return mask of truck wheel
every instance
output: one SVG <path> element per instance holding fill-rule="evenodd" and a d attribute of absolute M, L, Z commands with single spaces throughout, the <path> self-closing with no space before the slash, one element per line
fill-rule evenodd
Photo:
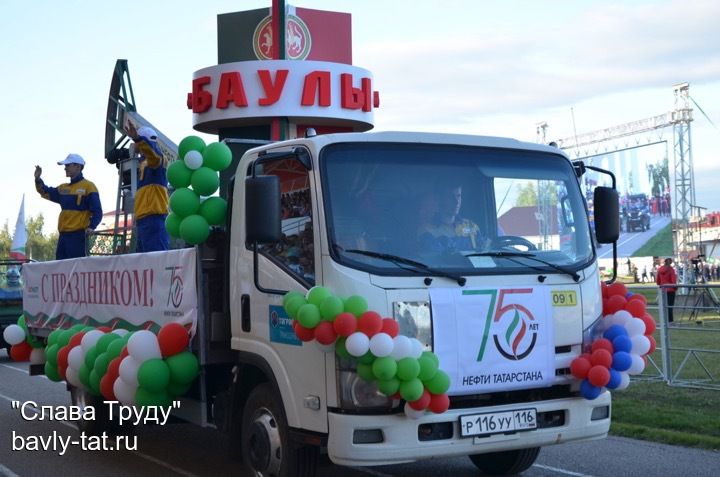
<path fill-rule="evenodd" d="M 81 408 L 90 407 L 94 407 L 94 420 L 88 420 L 80 419 L 76 421 L 78 430 L 90 435 L 102 435 L 103 432 L 114 433 L 119 429 L 116 423 L 110 420 L 108 407 L 104 402 L 103 398 L 91 394 L 82 389 L 72 386 L 70 390 L 72 406 L 77 406 Z"/>
<path fill-rule="evenodd" d="M 512 475 L 520 473 L 526 470 L 533 465 L 540 451 L 539 447 L 523 449 L 482 454 L 470 455 L 469 458 L 478 469 L 487 475 Z"/>
<path fill-rule="evenodd" d="M 318 449 L 314 447 L 293 445 L 289 439 L 288 427 L 281 401 L 268 383 L 263 383 L 254 388 L 251 392 L 243 410 L 241 433 L 241 446 L 243 463 L 249 471 L 249 475 L 260 477 L 311 477 L 315 475 L 318 456 Z"/>

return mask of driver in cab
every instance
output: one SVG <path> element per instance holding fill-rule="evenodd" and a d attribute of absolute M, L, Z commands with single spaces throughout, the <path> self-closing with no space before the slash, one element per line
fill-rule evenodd
<path fill-rule="evenodd" d="M 423 254 L 451 254 L 466 251 L 486 250 L 491 242 L 481 231 L 478 225 L 473 221 L 460 217 L 459 213 L 462 203 L 462 186 L 454 184 L 439 189 L 436 194 L 436 207 L 431 216 L 427 214 L 418 230 L 418 240 L 420 249 Z M 427 204 L 422 206 L 420 211 L 427 211 L 429 207 Z"/>

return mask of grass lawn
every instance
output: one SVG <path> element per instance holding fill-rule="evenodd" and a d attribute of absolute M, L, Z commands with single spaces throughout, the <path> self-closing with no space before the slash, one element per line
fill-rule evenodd
<path fill-rule="evenodd" d="M 631 255 L 634 257 L 650 257 L 657 256 L 662 257 L 673 256 L 672 225 L 668 224 L 636 251 Z"/>

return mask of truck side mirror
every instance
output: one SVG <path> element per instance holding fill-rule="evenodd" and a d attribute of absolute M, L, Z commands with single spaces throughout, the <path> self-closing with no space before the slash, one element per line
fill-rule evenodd
<path fill-rule="evenodd" d="M 245 178 L 245 205 L 246 227 L 246 243 L 275 243 L 281 241 L 281 195 L 279 177 L 271 175 L 249 177 Z"/>
<path fill-rule="evenodd" d="M 605 244 L 612 243 L 617 241 L 620 233 L 619 214 L 619 196 L 616 189 L 608 187 L 599 186 L 594 189 L 594 209 L 595 231 L 597 242 Z"/>

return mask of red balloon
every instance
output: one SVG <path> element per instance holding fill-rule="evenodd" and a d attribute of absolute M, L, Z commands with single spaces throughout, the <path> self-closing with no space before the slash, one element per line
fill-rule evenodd
<path fill-rule="evenodd" d="M 448 410 L 450 403 L 449 398 L 447 394 L 431 394 L 431 399 L 429 404 L 428 409 L 434 413 L 439 414 L 444 412 Z"/>
<path fill-rule="evenodd" d="M 647 354 L 647 355 L 651 354 L 655 351 L 656 347 L 656 341 L 654 337 L 649 335 L 647 337 L 650 342 L 650 348 Z"/>
<path fill-rule="evenodd" d="M 389 335 L 393 338 L 399 334 L 399 323 L 392 318 L 383 318 L 382 323 L 382 327 L 381 331 Z"/>
<path fill-rule="evenodd" d="M 73 348 L 69 345 L 61 347 L 57 354 L 57 362 L 58 368 L 67 368 L 68 362 L 67 363 L 69 351 Z"/>
<path fill-rule="evenodd" d="M 591 351 L 593 352 L 599 349 L 604 349 L 611 353 L 615 352 L 614 351 L 614 347 L 612 343 L 609 339 L 604 338 L 600 338 L 593 342 L 591 346 Z"/>
<path fill-rule="evenodd" d="M 640 300 L 634 300 L 630 299 L 626 304 L 625 309 L 634 317 L 639 318 L 643 316 L 646 312 L 646 305 Z"/>
<path fill-rule="evenodd" d="M 121 359 L 127 357 L 129 354 L 129 352 L 126 344 L 122 349 L 120 354 L 119 356 Z"/>
<path fill-rule="evenodd" d="M 315 337 L 314 333 L 314 329 L 305 327 L 295 320 L 293 322 L 293 327 L 296 335 L 301 341 L 306 342 L 312 341 Z"/>
<path fill-rule="evenodd" d="M 656 329 L 656 325 L 655 321 L 652 316 L 646 313 L 644 315 L 639 318 L 643 320 L 644 324 L 645 322 L 646 329 L 644 334 L 649 337 L 653 334 Z"/>
<path fill-rule="evenodd" d="M 605 314 L 612 314 L 620 310 L 625 309 L 627 302 L 624 296 L 617 295 L 613 295 L 608 298 L 606 310 L 604 310 Z"/>
<path fill-rule="evenodd" d="M 113 329 L 107 326 L 101 326 L 97 328 L 98 330 L 103 332 L 104 333 L 110 333 L 112 330 Z"/>
<path fill-rule="evenodd" d="M 627 294 L 627 290 L 626 286 L 622 283 L 618 282 L 615 282 L 608 286 L 608 298 L 615 296 L 620 296 L 624 298 Z"/>
<path fill-rule="evenodd" d="M 114 394 L 113 387 L 114 383 L 118 376 L 113 377 L 108 373 L 101 378 L 100 383 L 100 391 L 102 395 L 106 400 L 111 401 L 115 401 L 117 400 Z"/>
<path fill-rule="evenodd" d="M 382 330 L 383 323 L 382 322 L 382 317 L 377 313 L 373 311 L 367 311 L 361 315 L 358 319 L 358 330 L 371 337 L 378 333 Z"/>
<path fill-rule="evenodd" d="M 114 376 L 112 377 L 116 378 L 119 376 L 119 368 L 123 358 L 119 356 L 110 361 L 106 373 L 106 375 Z"/>
<path fill-rule="evenodd" d="M 570 367 L 571 373 L 575 378 L 580 379 L 585 379 L 589 370 L 593 366 L 589 359 L 582 356 L 579 356 L 572 361 Z"/>
<path fill-rule="evenodd" d="M 169 323 L 162 326 L 157 337 L 162 356 L 167 357 L 172 356 L 181 352 L 186 349 L 189 343 L 189 334 L 186 328 L 182 325 L 178 323 Z"/>
<path fill-rule="evenodd" d="M 610 373 L 608 368 L 600 365 L 596 365 L 589 370 L 587 378 L 590 383 L 595 386 L 602 387 L 608 384 L 610 377 Z"/>
<path fill-rule="evenodd" d="M 357 319 L 352 313 L 344 312 L 337 315 L 332 323 L 333 323 L 333 327 L 336 334 L 343 337 L 347 337 L 356 331 L 357 327 Z"/>
<path fill-rule="evenodd" d="M 420 411 L 427 409 L 431 401 L 431 395 L 427 389 L 424 389 L 421 397 L 415 401 L 409 402 L 410 407 L 415 410 Z"/>
<path fill-rule="evenodd" d="M 605 282 L 601 282 L 601 294 L 603 298 L 607 298 L 608 296 L 609 291 L 608 286 Z"/>
<path fill-rule="evenodd" d="M 647 304 L 647 298 L 643 295 L 639 293 L 635 293 L 628 298 L 628 301 L 637 300 L 642 301 L 646 306 Z"/>
<path fill-rule="evenodd" d="M 14 361 L 21 362 L 29 361 L 32 348 L 30 344 L 26 341 L 22 341 L 22 342 L 15 345 L 11 346 L 10 351 L 10 356 Z"/>
<path fill-rule="evenodd" d="M 603 366 L 608 369 L 612 364 L 612 354 L 608 350 L 604 349 L 599 349 L 594 351 L 591 355 L 590 361 L 593 366 Z"/>
<path fill-rule="evenodd" d="M 80 345 L 83 335 L 84 337 L 85 331 L 80 331 L 72 336 L 68 344 L 71 348 L 76 347 L 74 346 Z"/>
<path fill-rule="evenodd" d="M 314 329 L 314 337 L 320 344 L 327 345 L 334 343 L 337 339 L 337 335 L 333 327 L 333 323 L 328 321 L 321 321 Z"/>

